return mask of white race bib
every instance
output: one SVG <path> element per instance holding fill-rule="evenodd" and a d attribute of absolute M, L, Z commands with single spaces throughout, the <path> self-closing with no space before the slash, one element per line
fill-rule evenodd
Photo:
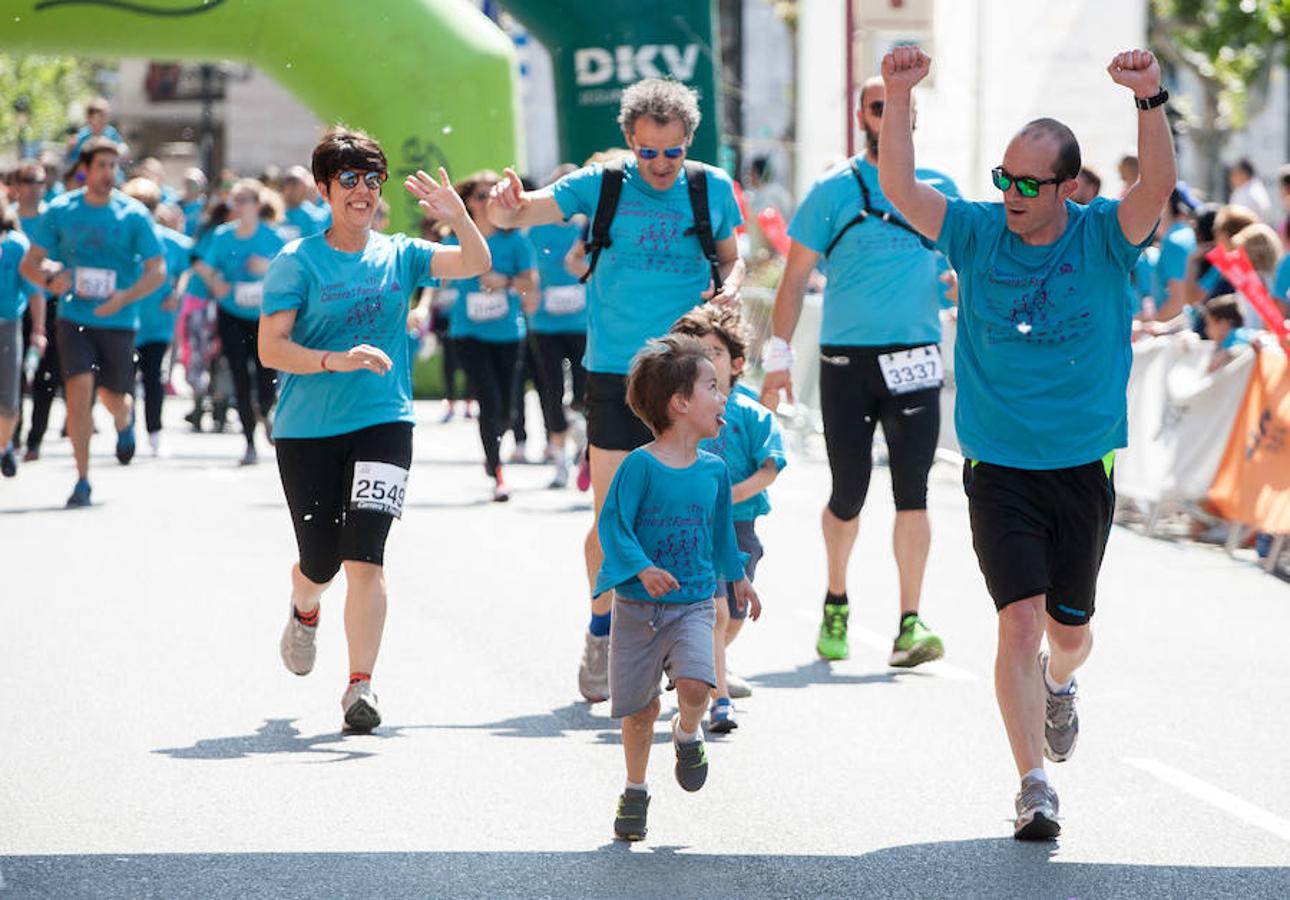
<path fill-rule="evenodd" d="M 263 281 L 255 282 L 239 282 L 234 284 L 234 302 L 237 307 L 245 309 L 258 309 L 262 306 L 263 294 Z"/>
<path fill-rule="evenodd" d="M 350 502 L 350 508 L 385 513 L 400 519 L 406 494 L 408 470 L 395 465 L 381 462 L 357 461 L 355 465 Z"/>
<path fill-rule="evenodd" d="M 904 351 L 880 355 L 878 361 L 886 384 L 892 394 L 897 395 L 925 389 L 938 388 L 943 384 L 944 373 L 938 345 L 928 345 Z"/>
<path fill-rule="evenodd" d="M 509 307 L 508 295 L 502 291 L 492 291 L 490 292 L 474 292 L 466 294 L 467 310 L 467 316 L 471 322 L 483 322 L 497 320 L 506 315 Z"/>
<path fill-rule="evenodd" d="M 585 286 L 581 284 L 575 284 L 566 286 L 554 286 L 545 289 L 544 294 L 546 310 L 550 315 L 569 315 L 581 312 L 586 306 Z"/>
<path fill-rule="evenodd" d="M 77 267 L 75 271 L 74 289 L 77 296 L 85 299 L 100 300 L 106 300 L 116 289 L 116 271 L 109 269 L 86 267 Z"/>

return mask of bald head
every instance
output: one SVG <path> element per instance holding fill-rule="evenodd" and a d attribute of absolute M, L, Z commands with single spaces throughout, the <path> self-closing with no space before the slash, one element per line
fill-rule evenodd
<path fill-rule="evenodd" d="M 1055 119 L 1041 118 L 1029 122 L 1018 133 L 1012 141 L 1033 144 L 1047 143 L 1053 147 L 1051 170 L 1052 176 L 1064 180 L 1076 178 L 1079 174 L 1082 167 L 1081 154 L 1077 139 L 1069 127 Z"/>

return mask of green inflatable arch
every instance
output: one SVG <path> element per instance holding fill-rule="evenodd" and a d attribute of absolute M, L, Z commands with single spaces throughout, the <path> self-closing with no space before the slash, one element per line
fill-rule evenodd
<path fill-rule="evenodd" d="M 391 185 L 418 168 L 432 170 L 442 163 L 455 178 L 482 167 L 500 168 L 521 161 L 513 93 L 513 46 L 500 29 L 464 0 L 240 0 L 3 0 L 0 4 L 0 51 L 247 61 L 264 70 L 309 107 L 324 122 L 342 121 L 368 131 L 381 142 L 391 163 Z M 393 229 L 413 232 L 420 217 L 415 202 L 400 187 L 388 191 Z"/>

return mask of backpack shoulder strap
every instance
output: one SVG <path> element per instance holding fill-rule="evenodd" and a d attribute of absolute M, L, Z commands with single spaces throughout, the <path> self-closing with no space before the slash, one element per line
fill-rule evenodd
<path fill-rule="evenodd" d="M 696 235 L 704 256 L 709 263 L 714 291 L 714 295 L 721 293 L 722 283 L 716 246 L 712 226 L 707 188 L 707 173 L 702 163 L 687 159 L 684 164 L 687 180 L 687 188 L 695 226 L 684 233 Z"/>
<path fill-rule="evenodd" d="M 604 164 L 600 191 L 594 216 L 590 224 L 586 246 L 591 255 L 587 271 L 579 278 L 579 283 L 586 283 L 595 270 L 601 251 L 611 245 L 609 231 L 621 194 L 624 177 L 623 165 L 619 159 Z"/>

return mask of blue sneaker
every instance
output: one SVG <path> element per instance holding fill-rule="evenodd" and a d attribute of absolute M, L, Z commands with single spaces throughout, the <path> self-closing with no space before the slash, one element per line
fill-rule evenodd
<path fill-rule="evenodd" d="M 17 470 L 17 464 L 15 455 L 12 446 L 6 448 L 0 456 L 0 474 L 7 478 L 11 478 L 15 477 Z"/>
<path fill-rule="evenodd" d="M 91 486 L 88 480 L 84 478 L 80 478 L 76 483 L 73 491 L 66 503 L 66 508 L 79 508 L 91 506 Z"/>
<path fill-rule="evenodd" d="M 128 465 L 135 455 L 136 445 L 134 430 L 134 420 L 133 415 L 126 428 L 117 432 L 116 457 L 121 465 Z"/>
<path fill-rule="evenodd" d="M 726 734 L 737 728 L 738 724 L 734 716 L 734 707 L 729 697 L 722 697 L 717 699 L 710 709 L 708 728 L 709 733 Z"/>

